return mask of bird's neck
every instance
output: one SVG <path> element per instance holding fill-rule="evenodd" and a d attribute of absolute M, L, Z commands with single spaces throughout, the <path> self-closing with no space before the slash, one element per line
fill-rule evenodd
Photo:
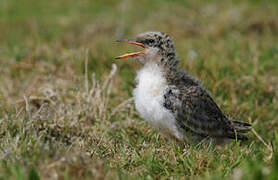
<path fill-rule="evenodd" d="M 161 61 L 161 66 L 162 66 L 166 74 L 167 73 L 171 73 L 172 71 L 176 71 L 178 63 L 178 58 L 174 49 L 173 50 L 166 52 L 162 57 L 160 63 Z"/>
<path fill-rule="evenodd" d="M 154 57 L 157 59 L 153 59 L 148 61 L 143 65 L 142 69 L 159 69 L 159 72 L 160 70 L 162 76 L 166 78 L 169 76 L 173 76 L 173 74 L 177 71 L 178 59 L 178 58 L 174 50 L 172 51 L 161 55 L 163 56 L 158 56 Z"/>
<path fill-rule="evenodd" d="M 175 76 L 175 75 L 177 71 L 177 67 L 175 66 L 171 66 L 164 64 L 159 64 L 154 62 L 150 62 L 145 64 L 144 65 L 139 72 L 144 72 L 144 75 L 146 71 L 147 73 L 145 74 L 152 74 L 152 75 L 148 77 L 157 76 L 159 75 L 161 78 L 165 79 L 166 82 L 171 79 L 168 78 L 171 77 Z M 152 78 L 150 79 L 154 79 L 156 78 Z"/>

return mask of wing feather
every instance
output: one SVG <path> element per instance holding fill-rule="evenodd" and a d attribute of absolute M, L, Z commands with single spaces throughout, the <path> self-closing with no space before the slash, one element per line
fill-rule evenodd
<path fill-rule="evenodd" d="M 247 138 L 242 135 L 235 133 L 236 130 L 233 125 L 233 122 L 228 119 L 222 112 L 218 106 L 213 100 L 207 92 L 207 91 L 200 86 L 193 86 L 181 88 L 177 88 L 173 86 L 169 86 L 166 92 L 164 97 L 165 101 L 164 105 L 167 109 L 171 110 L 174 114 L 178 124 L 180 127 L 188 129 L 194 133 L 198 134 L 202 136 L 219 137 L 230 138 L 234 139 L 236 138 L 244 140 Z"/>

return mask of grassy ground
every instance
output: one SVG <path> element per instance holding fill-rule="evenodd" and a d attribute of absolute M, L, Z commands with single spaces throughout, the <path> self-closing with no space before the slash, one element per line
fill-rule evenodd
<path fill-rule="evenodd" d="M 0 172 L 0 179 L 139 179 L 175 178 L 180 179 L 277 179 L 278 175 L 278 19 L 278 1 L 236 1 L 181 1 L 155 0 L 151 1 L 107 0 L 83 1 L 68 0 L 50 1 L 36 0 L 1 0 L 0 5 Z M 117 44 L 113 40 L 121 38 L 133 38 L 137 33 L 150 30 L 165 31 L 173 37 L 180 60 L 180 66 L 203 81 L 217 102 L 227 115 L 236 119 L 252 123 L 256 133 L 248 133 L 250 140 L 244 143 L 234 142 L 223 147 L 195 146 L 184 147 L 167 140 L 140 118 L 135 110 L 131 97 L 134 86 L 135 71 L 140 65 L 130 60 L 116 61 L 112 58 L 134 48 Z"/>

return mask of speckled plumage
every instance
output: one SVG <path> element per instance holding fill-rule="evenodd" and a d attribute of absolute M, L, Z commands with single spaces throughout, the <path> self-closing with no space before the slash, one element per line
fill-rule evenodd
<path fill-rule="evenodd" d="M 174 47 L 172 39 L 167 34 L 159 32 L 148 32 L 137 35 L 136 42 L 144 44 L 145 48 L 144 52 L 135 57 L 138 60 L 144 65 L 138 72 L 137 81 L 138 85 L 134 91 L 135 102 L 136 108 L 141 116 L 152 125 L 166 135 L 181 141 L 194 142 L 199 142 L 203 140 L 213 140 L 217 143 L 221 143 L 228 139 L 248 140 L 242 133 L 248 132 L 251 126 L 250 124 L 229 119 L 225 116 L 206 90 L 198 80 L 177 67 L 178 59 Z"/>

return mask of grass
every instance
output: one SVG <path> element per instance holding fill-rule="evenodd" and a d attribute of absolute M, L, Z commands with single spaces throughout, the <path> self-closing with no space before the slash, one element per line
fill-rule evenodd
<path fill-rule="evenodd" d="M 0 131 L 0 179 L 161 179 L 277 179 L 278 175 L 278 47 L 278 3 L 274 1 L 205 1 L 169 1 L 165 0 L 141 1 L 114 0 L 92 1 L 86 0 L 82 1 L 2 0 L 0 4 Z M 250 141 L 244 143 L 234 142 L 221 147 L 179 145 L 165 138 L 140 118 L 135 109 L 131 98 L 135 74 L 140 65 L 132 60 L 116 61 L 112 59 L 133 47 L 115 44 L 114 40 L 121 38 L 133 38 L 138 33 L 149 30 L 165 31 L 173 37 L 180 61 L 180 67 L 202 80 L 214 98 L 227 115 L 236 119 L 252 123 L 255 133 L 248 133 Z"/>

